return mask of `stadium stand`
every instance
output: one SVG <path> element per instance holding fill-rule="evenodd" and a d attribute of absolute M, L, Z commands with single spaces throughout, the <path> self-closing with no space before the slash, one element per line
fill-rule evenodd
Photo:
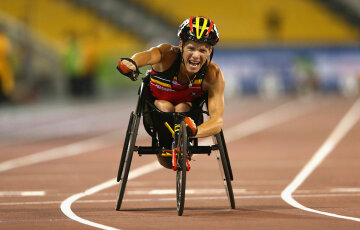
<path fill-rule="evenodd" d="M 168 19 L 175 25 L 179 25 L 183 20 L 191 15 L 204 15 L 210 17 L 215 21 L 221 32 L 222 45 L 230 45 L 242 43 L 261 43 L 274 39 L 287 44 L 296 43 L 344 43 L 357 41 L 359 37 L 359 31 L 341 18 L 333 14 L 324 6 L 317 1 L 305 0 L 293 0 L 289 1 L 277 0 L 260 0 L 254 1 L 240 0 L 236 1 L 230 0 L 223 0 L 220 2 L 216 0 L 200 0 L 196 1 L 184 0 L 180 2 L 168 0 L 130 0 L 146 7 L 151 11 Z"/>
<path fill-rule="evenodd" d="M 160 41 L 167 42 L 177 41 L 176 32 L 178 27 L 168 23 L 168 20 L 165 20 L 157 15 L 150 12 L 144 7 L 140 4 L 134 3 L 128 0 L 108 0 L 104 1 L 92 0 L 70 0 L 78 5 L 82 5 L 91 9 L 99 15 L 137 35 L 144 40 L 152 42 L 153 41 L 157 43 Z"/>
<path fill-rule="evenodd" d="M 360 28 L 360 1 L 356 0 L 316 0 L 318 1 L 326 6 L 332 11 L 336 14 L 343 18 L 348 22 L 354 26 L 358 28 Z"/>
<path fill-rule="evenodd" d="M 0 10 L 13 17 L 25 22 L 32 29 L 56 48 L 60 53 L 65 47 L 65 38 L 68 33 L 76 33 L 80 39 L 86 38 L 90 35 L 95 37 L 99 49 L 103 55 L 143 49 L 144 45 L 144 41 L 140 40 L 137 36 L 130 33 L 128 31 L 119 29 L 118 27 L 99 17 L 91 11 L 86 8 L 77 6 L 70 1 L 62 0 L 38 0 L 34 1 L 20 0 L 2 0 L 0 6 Z"/>

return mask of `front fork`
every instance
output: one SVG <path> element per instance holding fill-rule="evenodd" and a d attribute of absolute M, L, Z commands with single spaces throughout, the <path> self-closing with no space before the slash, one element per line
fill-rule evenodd
<path fill-rule="evenodd" d="M 181 124 L 177 124 L 175 125 L 175 129 L 174 131 L 166 121 L 165 124 L 165 125 L 168 129 L 172 135 L 173 139 L 174 139 L 172 145 L 172 169 L 175 171 L 179 170 L 178 169 L 177 158 L 179 153 L 178 144 L 178 138 L 175 138 L 179 135 L 180 125 Z M 186 167 L 187 171 L 189 171 L 191 167 L 190 164 L 188 157 L 186 155 Z"/>
<path fill-rule="evenodd" d="M 177 148 L 173 148 L 172 151 L 172 168 L 175 172 L 176 171 L 178 170 L 177 163 L 177 158 L 179 151 L 178 153 L 178 148 L 176 147 Z M 191 167 L 190 164 L 188 156 L 186 159 L 186 170 L 189 171 Z"/>

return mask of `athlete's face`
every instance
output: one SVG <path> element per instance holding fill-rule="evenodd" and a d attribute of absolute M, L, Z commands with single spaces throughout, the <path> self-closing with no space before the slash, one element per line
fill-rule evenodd
<path fill-rule="evenodd" d="M 197 73 L 209 57 L 211 53 L 212 49 L 212 46 L 207 43 L 189 40 L 185 42 L 183 49 L 183 57 L 185 66 L 187 71 L 191 74 Z M 180 47 L 182 47 L 182 42 L 180 42 Z"/>

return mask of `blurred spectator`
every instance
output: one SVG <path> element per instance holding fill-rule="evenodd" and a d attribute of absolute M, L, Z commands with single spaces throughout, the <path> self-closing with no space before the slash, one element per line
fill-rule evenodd
<path fill-rule="evenodd" d="M 11 42 L 6 33 L 5 32 L 5 27 L 2 25 L 0 25 L 0 103 L 9 102 L 10 102 L 10 96 L 14 89 L 15 81 L 12 67 L 10 59 L 11 51 Z"/>
<path fill-rule="evenodd" d="M 98 54 L 96 36 L 92 33 L 90 33 L 89 36 L 86 36 L 83 46 L 81 47 L 82 53 L 83 64 L 81 68 L 82 90 L 84 92 L 82 92 L 84 96 L 92 96 L 96 93 L 95 84 L 95 80 L 97 70 Z"/>
<path fill-rule="evenodd" d="M 71 95 L 76 97 L 81 95 L 81 80 L 80 82 L 81 75 L 80 70 L 81 72 L 81 62 L 80 45 L 77 37 L 75 33 L 70 31 L 67 35 L 67 45 L 64 57 L 64 68 L 66 75 L 67 73 L 68 81 L 68 88 Z"/>
<path fill-rule="evenodd" d="M 309 95 L 313 94 L 319 90 L 318 76 L 317 75 L 315 69 L 315 65 L 313 60 L 309 55 L 301 54 L 296 57 L 295 58 L 293 67 L 296 87 L 297 92 L 300 96 L 303 95 Z"/>
<path fill-rule="evenodd" d="M 25 103 L 33 101 L 37 99 L 38 95 L 36 91 L 36 86 L 37 80 L 34 75 L 33 66 L 34 65 L 33 60 L 34 56 L 33 52 L 33 48 L 30 43 L 31 42 L 29 37 L 22 42 L 18 42 L 17 52 L 16 59 L 17 57 L 16 79 L 17 83 L 16 88 L 14 92 L 14 100 Z"/>
<path fill-rule="evenodd" d="M 360 95 L 360 70 L 357 74 L 358 90 L 358 94 Z"/>
<path fill-rule="evenodd" d="M 15 73 L 17 82 L 16 87 L 14 93 L 14 99 L 18 102 L 25 103 L 32 102 L 38 98 L 39 94 L 37 87 L 38 81 L 37 76 L 34 71 L 34 52 L 33 41 L 30 35 L 30 20 L 29 16 L 30 8 L 30 3 L 27 3 L 26 8 L 27 13 L 23 16 L 22 21 L 25 25 L 22 30 L 18 32 L 17 36 L 23 38 L 17 42 L 16 46 L 16 58 L 17 64 Z"/>
<path fill-rule="evenodd" d="M 77 97 L 87 97 L 95 95 L 95 85 L 94 80 L 96 72 L 97 62 L 96 40 L 92 37 L 88 37 L 83 43 L 73 31 L 68 34 L 68 41 L 66 51 L 64 57 L 64 68 L 69 79 L 69 91 L 72 96 Z"/>
<path fill-rule="evenodd" d="M 282 18 L 279 12 L 276 8 L 270 8 L 270 9 L 265 16 L 265 21 L 268 37 L 269 41 L 273 41 L 272 42 L 281 40 L 280 39 L 280 34 L 282 27 Z"/>

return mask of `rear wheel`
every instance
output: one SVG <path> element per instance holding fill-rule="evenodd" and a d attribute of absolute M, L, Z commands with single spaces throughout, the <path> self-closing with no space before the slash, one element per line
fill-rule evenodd
<path fill-rule="evenodd" d="M 176 184 L 176 188 L 177 208 L 177 212 L 180 217 L 183 213 L 185 201 L 186 178 L 186 174 L 187 170 L 186 166 L 188 147 L 188 140 L 186 128 L 186 124 L 183 120 L 180 124 L 180 129 L 178 138 L 177 143 L 178 152 L 177 157 L 177 163 Z"/>
<path fill-rule="evenodd" d="M 139 123 L 140 120 L 138 116 L 133 112 L 130 119 L 131 123 L 129 125 L 124 144 L 122 158 L 120 164 L 119 170 L 120 178 L 118 174 L 118 180 L 120 181 L 118 198 L 117 199 L 116 210 L 120 210 L 125 191 L 126 186 L 130 169 L 132 159 L 136 140 Z"/>
<path fill-rule="evenodd" d="M 216 152 L 217 159 L 219 164 L 220 170 L 225 188 L 230 204 L 230 208 L 235 209 L 235 201 L 232 188 L 230 172 L 228 166 L 231 165 L 227 162 L 228 158 L 226 154 L 223 142 L 219 132 L 219 134 L 214 135 L 214 140 L 216 145 L 218 146 L 218 150 Z"/>

